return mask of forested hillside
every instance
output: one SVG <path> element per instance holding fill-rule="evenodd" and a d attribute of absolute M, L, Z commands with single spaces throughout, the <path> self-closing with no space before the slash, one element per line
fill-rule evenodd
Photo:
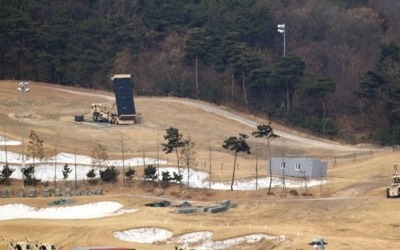
<path fill-rule="evenodd" d="M 99 89 L 110 89 L 110 75 L 117 73 L 129 73 L 134 76 L 135 95 L 189 97 L 226 105 L 261 115 L 324 135 L 341 137 L 353 142 L 373 139 L 380 143 L 391 144 L 400 144 L 400 36 L 400 1 L 378 0 L 215 0 L 0 0 L 0 78 L 5 79 L 29 80 Z M 278 33 L 277 24 L 285 24 L 285 30 Z"/>

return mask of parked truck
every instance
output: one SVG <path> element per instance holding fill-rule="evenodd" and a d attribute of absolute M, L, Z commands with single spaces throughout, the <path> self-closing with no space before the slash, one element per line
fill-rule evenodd
<path fill-rule="evenodd" d="M 400 197 L 400 175 L 398 172 L 398 163 L 394 164 L 394 173 L 392 176 L 392 180 L 390 184 L 386 187 L 386 194 L 387 198 Z"/>
<path fill-rule="evenodd" d="M 109 122 L 115 124 L 133 124 L 138 123 L 137 115 L 134 104 L 133 92 L 130 74 L 118 74 L 111 77 L 113 84 L 113 89 L 115 96 L 115 102 L 107 103 L 91 103 L 91 114 L 94 122 Z"/>
<path fill-rule="evenodd" d="M 92 103 L 91 106 L 91 112 L 93 121 L 98 122 L 108 122 L 112 123 L 112 118 L 117 115 L 113 109 L 113 105 L 109 103 Z"/>

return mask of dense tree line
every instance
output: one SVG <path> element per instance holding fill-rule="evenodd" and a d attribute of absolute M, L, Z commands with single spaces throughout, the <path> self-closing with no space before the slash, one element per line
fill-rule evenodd
<path fill-rule="evenodd" d="M 350 136 L 341 131 L 358 130 L 370 133 L 371 137 L 383 142 L 392 144 L 400 142 L 400 130 L 395 125 L 399 119 L 397 89 L 399 75 L 398 52 L 400 21 L 395 9 L 400 9 L 400 2 L 385 0 L 362 0 L 342 1 L 322 0 L 304 1 L 244 0 L 112 0 L 69 1 L 53 0 L 0 0 L 0 78 L 38 81 L 99 89 L 111 89 L 109 78 L 113 73 L 130 73 L 134 76 L 135 94 L 197 98 L 254 112 L 329 136 Z M 275 30 L 279 23 L 285 23 L 286 46 L 287 54 L 283 56 L 283 36 Z"/>

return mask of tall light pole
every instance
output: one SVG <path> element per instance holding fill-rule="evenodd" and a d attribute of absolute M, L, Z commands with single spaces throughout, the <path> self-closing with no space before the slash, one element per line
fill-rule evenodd
<path fill-rule="evenodd" d="M 278 24 L 277 26 L 277 30 L 278 32 L 283 34 L 283 55 L 285 58 L 286 54 L 286 44 L 285 29 L 285 23 L 281 24 Z"/>
<path fill-rule="evenodd" d="M 18 89 L 21 93 L 21 113 L 22 139 L 22 165 L 21 169 L 22 175 L 22 189 L 24 189 L 24 177 L 25 163 L 24 144 L 24 93 L 29 91 L 30 89 L 28 88 L 29 82 L 22 81 L 24 82 L 20 82 L 19 85 Z"/>

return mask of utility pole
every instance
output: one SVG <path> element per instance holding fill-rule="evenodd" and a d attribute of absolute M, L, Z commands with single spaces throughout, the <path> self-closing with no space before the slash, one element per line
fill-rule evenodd
<path fill-rule="evenodd" d="M 123 175 L 123 179 L 124 187 L 126 187 L 125 169 L 124 158 L 124 138 L 122 133 L 121 143 L 122 151 L 122 163 Z"/>
<path fill-rule="evenodd" d="M 77 182 L 77 168 L 76 153 L 76 146 L 75 144 L 74 151 L 74 164 L 75 170 L 74 168 L 75 172 L 75 191 L 78 187 Z"/>
<path fill-rule="evenodd" d="M 4 140 L 5 154 L 6 165 L 8 166 L 8 160 L 7 157 L 8 159 L 7 154 L 7 141 L 5 131 L 5 127 L 4 129 Z"/>
<path fill-rule="evenodd" d="M 56 172 L 57 174 L 57 140 L 55 140 L 55 153 L 54 158 L 55 156 L 54 172 L 54 186 L 57 187 L 57 183 L 56 181 L 57 177 Z"/>
<path fill-rule="evenodd" d="M 28 92 L 30 89 L 29 87 L 28 89 L 29 82 L 23 81 L 19 83 L 18 91 L 22 92 L 21 93 L 21 118 L 22 136 L 22 165 L 21 169 L 22 175 L 22 188 L 24 191 L 24 181 L 25 163 L 24 142 L 24 93 Z"/>
<path fill-rule="evenodd" d="M 211 156 L 211 141 L 209 141 L 209 163 L 210 161 L 209 166 L 209 189 L 211 190 L 212 185 L 211 182 L 212 166 L 211 161 L 212 163 Z"/>
<path fill-rule="evenodd" d="M 285 58 L 286 54 L 286 38 L 285 33 L 286 35 L 285 28 L 285 23 L 281 24 L 278 24 L 277 26 L 277 30 L 278 32 L 283 34 L 283 55 Z"/>

